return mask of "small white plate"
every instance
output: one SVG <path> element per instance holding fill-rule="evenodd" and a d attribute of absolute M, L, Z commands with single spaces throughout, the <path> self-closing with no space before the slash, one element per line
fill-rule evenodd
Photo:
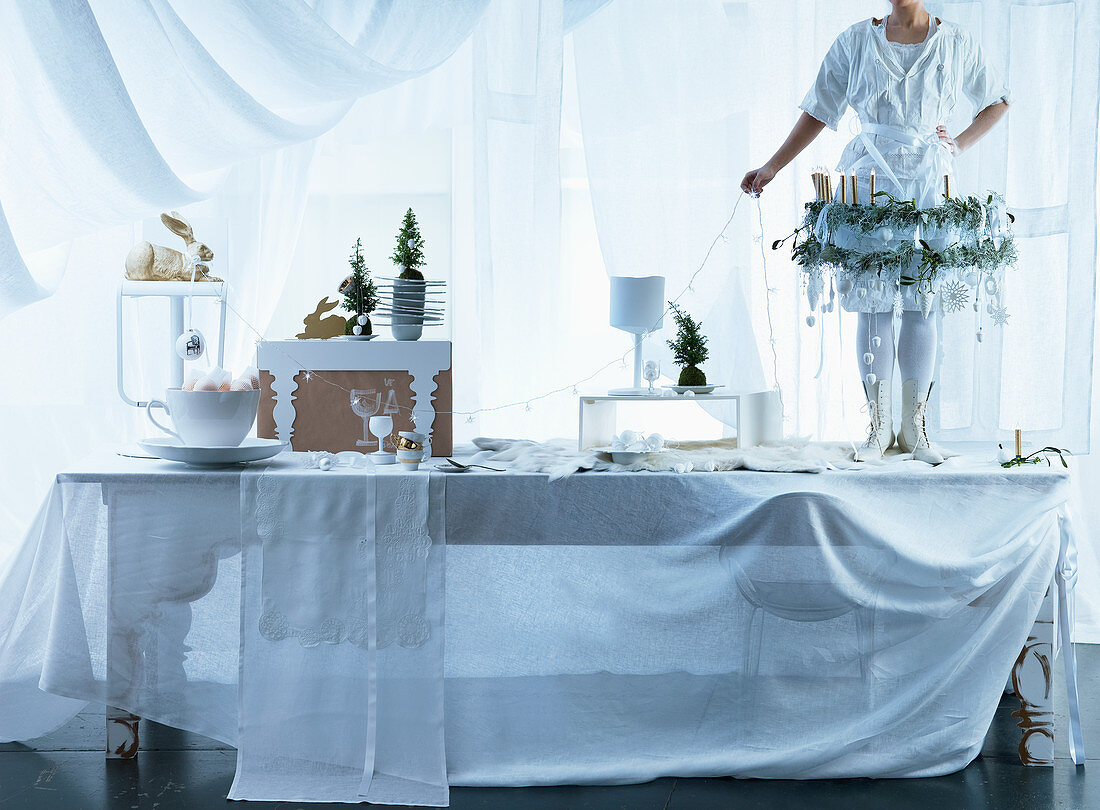
<path fill-rule="evenodd" d="M 462 468 L 456 467 L 447 463 L 437 465 L 433 468 L 442 472 L 453 473 L 463 473 L 472 472 L 473 468 L 468 467 Z"/>
<path fill-rule="evenodd" d="M 377 332 L 369 335 L 347 335 L 339 336 L 346 340 L 357 341 L 368 341 L 373 339 L 377 337 Z"/>
<path fill-rule="evenodd" d="M 219 467 L 261 460 L 275 456 L 286 448 L 286 444 L 276 439 L 247 438 L 237 447 L 202 447 L 182 445 L 176 440 L 166 437 L 154 437 L 138 442 L 139 446 L 150 454 L 163 459 L 200 467 Z"/>
<path fill-rule="evenodd" d="M 683 394 L 690 391 L 697 395 L 708 394 L 719 388 L 726 387 L 723 385 L 685 386 L 673 385 L 663 387 L 673 390 L 676 394 Z"/>

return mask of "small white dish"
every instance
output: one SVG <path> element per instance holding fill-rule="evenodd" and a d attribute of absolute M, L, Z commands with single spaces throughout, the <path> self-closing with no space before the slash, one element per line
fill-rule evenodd
<path fill-rule="evenodd" d="M 638 463 L 648 456 L 654 455 L 658 455 L 666 451 L 666 447 L 653 451 L 630 451 L 614 450 L 610 447 L 596 447 L 591 450 L 603 455 L 610 456 L 612 462 L 625 465 L 630 465 Z"/>
<path fill-rule="evenodd" d="M 368 454 L 368 458 L 376 465 L 391 465 L 396 463 L 397 459 L 396 454 L 387 451 L 379 450 Z"/>
<path fill-rule="evenodd" d="M 377 337 L 377 332 L 369 335 L 349 335 L 339 336 L 346 340 L 357 341 L 368 341 L 373 339 Z"/>
<path fill-rule="evenodd" d="M 184 445 L 169 437 L 156 437 L 138 441 L 139 446 L 148 453 L 161 459 L 178 462 L 197 467 L 219 467 L 251 462 L 271 458 L 284 450 L 287 445 L 277 439 L 245 438 L 239 446 L 221 447 L 205 447 Z"/>
<path fill-rule="evenodd" d="M 699 395 L 703 395 L 711 393 L 716 389 L 726 387 L 722 385 L 684 386 L 674 385 L 662 386 L 671 390 L 678 394 L 683 394 L 689 392 Z"/>
<path fill-rule="evenodd" d="M 434 469 L 444 472 L 455 474 L 467 473 L 473 471 L 473 469 L 468 467 L 459 468 L 445 462 L 444 464 L 436 465 Z"/>

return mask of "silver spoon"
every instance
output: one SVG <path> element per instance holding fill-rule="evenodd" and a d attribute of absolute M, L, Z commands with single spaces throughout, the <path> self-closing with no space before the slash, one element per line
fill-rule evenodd
<path fill-rule="evenodd" d="M 457 468 L 465 470 L 473 468 L 478 468 L 500 472 L 506 471 L 498 468 L 488 467 L 484 465 L 472 464 L 463 464 L 456 461 L 451 458 L 447 458 L 446 461 L 450 464 Z"/>

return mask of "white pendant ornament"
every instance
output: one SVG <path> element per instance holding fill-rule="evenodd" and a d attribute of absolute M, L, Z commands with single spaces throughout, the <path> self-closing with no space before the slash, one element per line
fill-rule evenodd
<path fill-rule="evenodd" d="M 868 387 L 874 386 L 877 381 L 877 377 L 873 372 L 867 374 L 864 379 Z"/>
<path fill-rule="evenodd" d="M 979 328 L 976 333 L 976 339 L 978 343 L 982 343 L 983 341 L 983 334 L 981 329 Z"/>
<path fill-rule="evenodd" d="M 866 289 L 861 287 L 856 289 L 856 295 L 858 299 L 862 299 L 866 297 L 867 293 Z"/>
<path fill-rule="evenodd" d="M 854 285 L 851 279 L 842 276 L 836 283 L 837 291 L 842 295 L 848 295 L 852 290 Z"/>
<path fill-rule="evenodd" d="M 885 227 L 880 229 L 878 234 L 881 241 L 885 244 L 889 242 L 893 239 L 894 235 L 892 229 Z"/>
<path fill-rule="evenodd" d="M 368 316 L 364 314 L 359 314 L 356 319 L 358 326 L 366 326 L 368 321 Z"/>
<path fill-rule="evenodd" d="M 812 327 L 816 324 L 816 320 L 815 316 L 811 314 L 805 317 L 807 318 L 805 319 L 807 326 Z"/>
<path fill-rule="evenodd" d="M 175 353 L 184 360 L 191 361 L 201 358 L 205 353 L 206 349 L 206 342 L 201 332 L 194 329 L 188 329 L 181 334 L 176 340 L 175 345 Z"/>
<path fill-rule="evenodd" d="M 875 357 L 872 352 L 866 352 L 863 356 L 863 362 L 865 365 L 870 366 L 873 364 Z"/>
<path fill-rule="evenodd" d="M 807 287 L 807 297 L 811 311 L 816 311 L 820 296 L 820 291 L 816 283 L 815 284 L 812 280 Z"/>
<path fill-rule="evenodd" d="M 985 291 L 990 295 L 996 295 L 998 291 L 998 287 L 996 279 L 991 276 L 987 276 L 984 282 Z"/>
<path fill-rule="evenodd" d="M 917 295 L 917 300 L 923 317 L 927 318 L 931 311 L 933 302 L 934 294 L 929 292 L 922 292 Z"/>
<path fill-rule="evenodd" d="M 363 327 L 359 325 L 352 326 L 352 334 L 356 336 L 362 335 L 363 331 Z"/>
<path fill-rule="evenodd" d="M 871 343 L 874 348 L 877 348 L 881 346 L 881 337 L 878 335 L 874 335 L 871 339 Z"/>

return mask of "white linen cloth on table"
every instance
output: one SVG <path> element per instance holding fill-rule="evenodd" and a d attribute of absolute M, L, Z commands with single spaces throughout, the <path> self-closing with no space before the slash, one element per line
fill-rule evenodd
<path fill-rule="evenodd" d="M 588 473 L 557 481 L 530 474 L 433 475 L 429 560 L 442 568 L 442 519 L 446 518 L 446 762 L 450 784 L 633 783 L 668 774 L 799 777 L 935 775 L 962 768 L 976 755 L 1013 662 L 1024 644 L 1062 546 L 1071 548 L 1063 515 L 1070 479 L 1058 469 L 1003 470 L 992 463 L 954 459 L 935 469 L 913 463 L 816 475 L 751 473 Z M 237 652 L 241 637 L 239 473 L 194 473 L 152 462 L 97 459 L 89 471 L 61 476 L 32 534 L 0 584 L 0 739 L 45 733 L 80 707 L 55 695 L 111 703 L 137 714 L 237 744 Z M 107 579 L 122 589 L 126 635 L 107 620 Z M 384 669 L 380 670 L 376 773 L 382 764 Z M 126 558 L 114 560 L 120 526 L 131 539 Z M 401 655 L 418 651 L 395 644 L 378 651 Z M 126 506 L 140 503 L 141 529 Z M 378 472 L 378 485 L 403 478 Z"/>
<path fill-rule="evenodd" d="M 116 706 L 153 720 L 204 734 L 239 747 L 238 775 L 231 796 L 248 799 L 362 801 L 363 794 L 373 802 L 447 805 L 442 696 L 443 588 L 442 481 L 430 485 L 428 476 L 372 475 L 369 470 L 306 470 L 285 454 L 264 469 L 197 471 L 168 463 L 111 457 L 97 459 L 94 473 L 60 477 L 0 586 L 0 737 L 29 740 L 65 723 L 89 700 Z M 371 724 L 368 698 L 374 690 L 380 698 Z M 429 515 L 429 487 L 436 501 Z"/>

